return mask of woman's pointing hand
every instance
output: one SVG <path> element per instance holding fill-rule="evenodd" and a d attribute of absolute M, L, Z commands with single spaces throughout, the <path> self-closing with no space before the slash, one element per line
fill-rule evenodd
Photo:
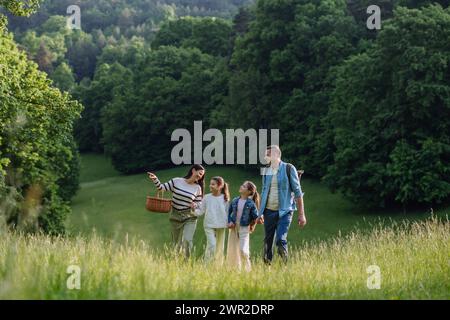
<path fill-rule="evenodd" d="M 157 180 L 157 176 L 154 174 L 150 172 L 147 172 L 147 173 L 149 177 L 152 181 L 156 181 Z"/>

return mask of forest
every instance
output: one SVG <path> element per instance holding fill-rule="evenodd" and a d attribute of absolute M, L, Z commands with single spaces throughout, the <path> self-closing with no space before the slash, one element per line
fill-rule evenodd
<path fill-rule="evenodd" d="M 50 233 L 64 233 L 64 219 L 70 212 L 70 200 L 78 189 L 79 153 L 100 153 L 111 157 L 114 168 L 124 174 L 143 173 L 146 169 L 170 168 L 171 134 L 177 128 L 193 129 L 194 121 L 203 121 L 204 128 L 280 129 L 283 158 L 305 170 L 305 176 L 320 181 L 354 202 L 370 208 L 410 207 L 448 204 L 450 197 L 450 43 L 450 1 L 397 0 L 393 1 L 343 0 L 176 0 L 152 1 L 148 0 L 24 1 L 0 0 L 3 14 L 0 36 L 0 193 L 3 199 L 0 205 L 8 223 L 16 224 L 33 216 L 33 199 L 42 195 L 39 227 Z M 371 3 L 381 7 L 382 26 L 380 30 L 368 30 L 366 9 Z M 78 4 L 81 10 L 81 30 L 67 29 L 67 6 Z"/>

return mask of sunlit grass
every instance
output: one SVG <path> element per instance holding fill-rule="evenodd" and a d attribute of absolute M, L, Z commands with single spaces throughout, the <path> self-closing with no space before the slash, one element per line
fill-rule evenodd
<path fill-rule="evenodd" d="M 171 253 L 170 249 L 154 251 L 145 241 L 136 240 L 112 241 L 93 235 L 89 237 L 53 238 L 42 235 L 22 235 L 3 232 L 0 236 L 0 299 L 209 299 L 345 299 L 349 298 L 368 299 L 450 299 L 450 225 L 448 220 L 429 219 L 421 222 L 398 224 L 388 227 L 378 225 L 369 233 L 353 232 L 344 237 L 337 237 L 325 242 L 309 243 L 291 250 L 291 259 L 287 266 L 275 262 L 270 268 L 264 265 L 259 256 L 253 257 L 253 269 L 251 273 L 239 272 L 223 266 L 205 265 L 200 257 L 187 261 Z M 65 284 L 69 276 L 66 272 L 69 265 L 78 265 L 81 269 L 81 290 L 69 290 Z M 381 271 L 381 289 L 368 290 L 367 285 L 367 268 L 371 265 L 378 265 Z"/>

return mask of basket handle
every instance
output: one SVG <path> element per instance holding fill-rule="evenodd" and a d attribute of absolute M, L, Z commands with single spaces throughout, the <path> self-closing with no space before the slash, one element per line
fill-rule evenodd
<path fill-rule="evenodd" d="M 156 197 L 162 199 L 164 199 L 164 194 L 165 190 L 158 190 L 156 194 Z"/>

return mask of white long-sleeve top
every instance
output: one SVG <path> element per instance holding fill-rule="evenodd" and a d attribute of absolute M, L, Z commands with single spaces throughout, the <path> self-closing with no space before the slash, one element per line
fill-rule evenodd
<path fill-rule="evenodd" d="M 223 194 L 216 196 L 210 193 L 204 196 L 203 200 L 195 211 L 195 214 L 198 216 L 205 214 L 204 225 L 205 228 L 226 228 L 228 220 L 228 207 L 229 203 L 225 201 Z"/>

